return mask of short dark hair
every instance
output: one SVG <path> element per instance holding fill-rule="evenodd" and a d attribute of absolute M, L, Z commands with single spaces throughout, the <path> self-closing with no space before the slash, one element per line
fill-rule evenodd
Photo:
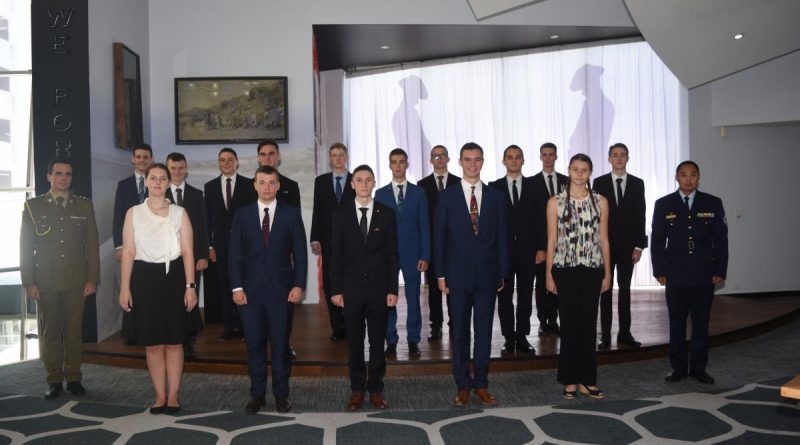
<path fill-rule="evenodd" d="M 65 164 L 70 166 L 74 171 L 74 167 L 71 159 L 62 157 L 57 157 L 48 162 L 47 171 L 48 174 L 52 174 L 53 168 L 55 164 Z"/>
<path fill-rule="evenodd" d="M 342 149 L 347 152 L 348 150 L 346 145 L 340 142 L 334 142 L 329 148 L 329 152 L 335 149 Z"/>
<path fill-rule="evenodd" d="M 155 163 L 150 165 L 147 169 L 145 173 L 145 178 L 149 175 L 150 171 L 154 169 L 161 169 L 165 171 L 169 180 L 171 181 L 171 174 L 169 170 L 165 164 L 161 163 Z"/>
<path fill-rule="evenodd" d="M 257 153 L 259 153 L 262 147 L 267 145 L 271 145 L 275 147 L 278 152 L 280 151 L 278 143 L 275 140 L 271 139 L 267 139 L 260 142 L 257 148 Z"/>
<path fill-rule="evenodd" d="M 231 153 L 234 157 L 234 158 L 238 160 L 238 156 L 235 150 L 229 147 L 225 147 L 221 149 L 218 154 L 218 157 L 224 153 Z"/>
<path fill-rule="evenodd" d="M 676 168 L 676 175 L 678 175 L 681 168 L 686 165 L 690 165 L 694 166 L 698 173 L 700 173 L 700 169 L 698 164 L 693 161 L 689 160 L 685 160 L 678 164 Z"/>
<path fill-rule="evenodd" d="M 554 143 L 550 142 L 544 142 L 540 147 L 540 154 L 541 154 L 543 149 L 548 148 L 552 148 L 557 154 L 557 147 Z"/>
<path fill-rule="evenodd" d="M 608 153 L 609 157 L 614 148 L 623 148 L 627 156 L 629 153 L 628 147 L 623 143 L 619 142 L 618 142 L 609 147 Z"/>
<path fill-rule="evenodd" d="M 394 148 L 389 154 L 389 155 L 390 160 L 392 156 L 395 156 L 402 155 L 407 162 L 408 158 L 408 155 L 406 151 L 401 148 Z"/>
<path fill-rule="evenodd" d="M 148 151 L 151 157 L 153 156 L 153 152 L 152 148 L 149 144 L 145 143 L 140 143 L 136 145 L 135 144 L 132 151 L 132 155 L 134 155 L 137 150 L 144 150 Z"/>
<path fill-rule="evenodd" d="M 375 175 L 373 170 L 369 165 L 363 164 L 355 168 L 352 173 L 352 176 L 355 176 L 355 174 L 361 171 L 368 171 L 372 176 L 374 179 Z"/>
<path fill-rule="evenodd" d="M 185 155 L 179 152 L 172 152 L 172 153 L 167 154 L 166 161 L 179 162 L 184 161 L 182 162 L 187 162 L 186 159 Z"/>
<path fill-rule="evenodd" d="M 448 149 L 443 145 L 439 144 L 434 146 L 431 148 L 431 155 L 433 155 L 433 150 L 437 148 L 441 148 L 444 149 L 445 153 L 445 154 L 449 156 L 449 154 Z"/>
<path fill-rule="evenodd" d="M 514 144 L 512 144 L 505 148 L 504 152 L 503 153 L 503 157 L 504 159 L 506 155 L 509 150 L 514 149 L 520 150 L 523 154 L 523 158 L 524 156 L 524 151 L 518 146 Z"/>
<path fill-rule="evenodd" d="M 478 150 L 482 153 L 480 154 L 483 155 L 483 150 L 481 146 L 476 143 L 472 142 L 468 142 L 461 147 L 459 155 L 460 158 L 463 157 L 463 152 L 467 150 Z"/>
<path fill-rule="evenodd" d="M 255 180 L 255 176 L 260 173 L 269 175 L 273 175 L 278 176 L 278 172 L 274 167 L 270 166 L 261 166 L 256 170 L 254 178 Z"/>

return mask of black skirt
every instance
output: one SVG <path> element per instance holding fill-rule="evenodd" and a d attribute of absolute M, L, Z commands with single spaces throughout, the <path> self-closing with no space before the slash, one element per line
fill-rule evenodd
<path fill-rule="evenodd" d="M 138 260 L 134 262 L 130 283 L 132 298 L 132 310 L 123 314 L 122 337 L 138 345 L 147 346 L 166 344 L 182 344 L 189 336 L 202 330 L 203 325 L 198 306 L 188 313 L 184 304 L 185 280 L 183 261 L 180 257 L 171 262 L 168 274 L 164 263 L 151 263 Z"/>

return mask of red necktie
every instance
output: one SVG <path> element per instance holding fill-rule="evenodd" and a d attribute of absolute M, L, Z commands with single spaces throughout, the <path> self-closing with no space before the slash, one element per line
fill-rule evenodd
<path fill-rule="evenodd" d="M 470 203 L 470 215 L 472 226 L 473 231 L 476 236 L 478 235 L 479 217 L 479 210 L 475 193 L 475 186 L 471 186 L 472 192 Z"/>
<path fill-rule="evenodd" d="M 232 197 L 232 193 L 231 178 L 227 178 L 226 181 L 226 209 L 230 211 Z"/>
<path fill-rule="evenodd" d="M 265 214 L 262 220 L 262 236 L 265 248 L 268 244 L 270 233 L 270 223 L 269 208 L 266 206 L 264 210 Z"/>

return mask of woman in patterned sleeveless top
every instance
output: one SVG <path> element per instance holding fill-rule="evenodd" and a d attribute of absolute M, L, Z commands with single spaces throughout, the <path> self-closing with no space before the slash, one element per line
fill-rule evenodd
<path fill-rule="evenodd" d="M 549 200 L 547 205 L 548 237 L 546 271 L 546 284 L 548 291 L 557 295 L 561 321 L 561 340 L 557 381 L 565 385 L 562 397 L 570 400 L 575 399 L 578 390 L 594 398 L 603 398 L 603 393 L 596 385 L 596 329 L 599 297 L 601 292 L 610 288 L 610 253 L 608 241 L 608 202 L 603 196 L 591 191 L 589 184 L 592 171 L 592 161 L 586 154 L 577 154 L 571 158 L 568 169 L 569 183 L 565 190 Z"/>

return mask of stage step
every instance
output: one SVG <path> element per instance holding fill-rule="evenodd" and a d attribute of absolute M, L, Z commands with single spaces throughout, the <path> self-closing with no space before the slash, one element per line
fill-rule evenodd
<path fill-rule="evenodd" d="M 787 398 L 800 399 L 800 374 L 794 378 L 781 387 L 781 396 Z"/>

